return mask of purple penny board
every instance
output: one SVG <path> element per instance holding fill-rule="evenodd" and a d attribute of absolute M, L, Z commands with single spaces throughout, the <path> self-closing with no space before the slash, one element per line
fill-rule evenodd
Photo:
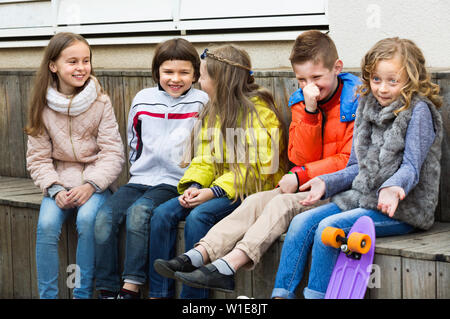
<path fill-rule="evenodd" d="M 370 236 L 372 242 L 370 250 L 366 254 L 362 254 L 359 260 L 349 257 L 341 251 L 339 255 L 336 263 L 326 292 L 325 299 L 360 299 L 364 298 L 371 272 L 373 259 L 375 250 L 375 228 L 372 219 L 366 215 L 358 219 L 353 225 L 349 233 L 347 234 L 347 238 L 351 233 L 356 232 L 366 234 Z"/>

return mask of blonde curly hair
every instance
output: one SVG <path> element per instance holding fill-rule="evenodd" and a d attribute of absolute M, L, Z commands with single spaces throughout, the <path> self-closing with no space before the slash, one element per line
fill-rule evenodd
<path fill-rule="evenodd" d="M 375 69 L 378 62 L 382 60 L 387 60 L 399 57 L 407 78 L 407 82 L 401 90 L 401 95 L 404 101 L 404 105 L 400 108 L 394 111 L 395 114 L 408 109 L 411 103 L 412 97 L 416 94 L 426 97 L 433 102 L 437 108 L 442 107 L 442 97 L 439 95 L 440 89 L 439 85 L 431 82 L 431 77 L 425 66 L 425 59 L 422 52 L 413 41 L 396 37 L 391 38 L 386 38 L 379 41 L 369 50 L 363 58 L 361 64 L 361 68 L 362 72 L 361 76 L 362 84 L 358 89 L 358 93 L 363 96 L 371 93 L 370 84 L 370 79 Z"/>

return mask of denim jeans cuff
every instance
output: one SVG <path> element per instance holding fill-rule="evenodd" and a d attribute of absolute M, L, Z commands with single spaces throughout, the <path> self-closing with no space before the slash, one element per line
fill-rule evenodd
<path fill-rule="evenodd" d="M 133 284 L 138 285 L 143 285 L 145 284 L 145 280 L 143 281 L 139 279 L 137 279 L 133 277 L 129 278 L 131 277 L 126 277 L 125 279 L 124 277 L 124 282 Z"/>
<path fill-rule="evenodd" d="M 174 295 L 174 291 L 170 291 L 166 292 L 149 292 L 148 298 L 172 298 Z"/>
<path fill-rule="evenodd" d="M 295 293 L 289 291 L 283 288 L 274 288 L 271 297 L 272 299 L 276 297 L 287 299 L 296 299 L 296 297 Z"/>
<path fill-rule="evenodd" d="M 130 274 L 123 274 L 122 276 L 122 280 L 134 283 L 138 283 L 145 284 L 145 283 L 147 279 L 145 276 L 142 276 Z"/>
<path fill-rule="evenodd" d="M 78 299 L 92 299 L 93 295 L 92 293 L 88 293 L 84 291 L 78 291 L 75 289 L 74 288 L 73 294 L 73 298 Z M 88 291 L 90 291 L 89 288 Z"/>
<path fill-rule="evenodd" d="M 310 289 L 307 287 L 306 287 L 303 292 L 305 299 L 324 299 L 325 295 L 325 293 L 324 293 Z"/>

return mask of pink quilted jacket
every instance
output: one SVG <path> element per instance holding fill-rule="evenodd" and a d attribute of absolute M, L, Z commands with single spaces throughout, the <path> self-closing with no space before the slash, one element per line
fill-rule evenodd
<path fill-rule="evenodd" d="M 117 123 L 109 97 L 104 94 L 99 94 L 95 100 L 85 112 L 75 116 L 69 116 L 65 113 L 56 111 L 47 106 L 43 112 L 43 119 L 45 127 L 44 133 L 36 137 L 28 136 L 27 167 L 36 185 L 40 187 L 44 194 L 47 195 L 47 189 L 53 184 L 58 184 L 68 188 L 76 187 L 88 181 L 95 183 L 102 191 L 108 188 L 117 178 L 121 172 L 125 160 L 123 146 Z"/>

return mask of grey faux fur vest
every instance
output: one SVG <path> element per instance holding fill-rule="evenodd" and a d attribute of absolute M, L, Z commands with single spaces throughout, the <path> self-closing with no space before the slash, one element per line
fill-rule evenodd
<path fill-rule="evenodd" d="M 370 209 L 377 209 L 378 198 L 377 191 L 380 186 L 399 169 L 402 162 L 405 145 L 405 137 L 414 106 L 421 100 L 428 105 L 432 116 L 436 135 L 433 143 L 422 166 L 418 183 L 400 203 L 393 218 L 407 223 L 421 229 L 429 229 L 434 222 L 434 214 L 438 199 L 440 176 L 441 143 L 443 134 L 442 120 L 440 114 L 432 103 L 427 98 L 415 96 L 411 102 L 411 107 L 395 116 L 393 111 L 401 106 L 399 101 L 394 102 L 389 106 L 381 108 L 372 94 L 362 97 L 358 107 L 355 122 L 354 150 L 359 166 L 359 172 L 353 181 L 351 189 L 333 196 L 331 200 L 335 203 L 344 211 L 359 207 Z"/>

